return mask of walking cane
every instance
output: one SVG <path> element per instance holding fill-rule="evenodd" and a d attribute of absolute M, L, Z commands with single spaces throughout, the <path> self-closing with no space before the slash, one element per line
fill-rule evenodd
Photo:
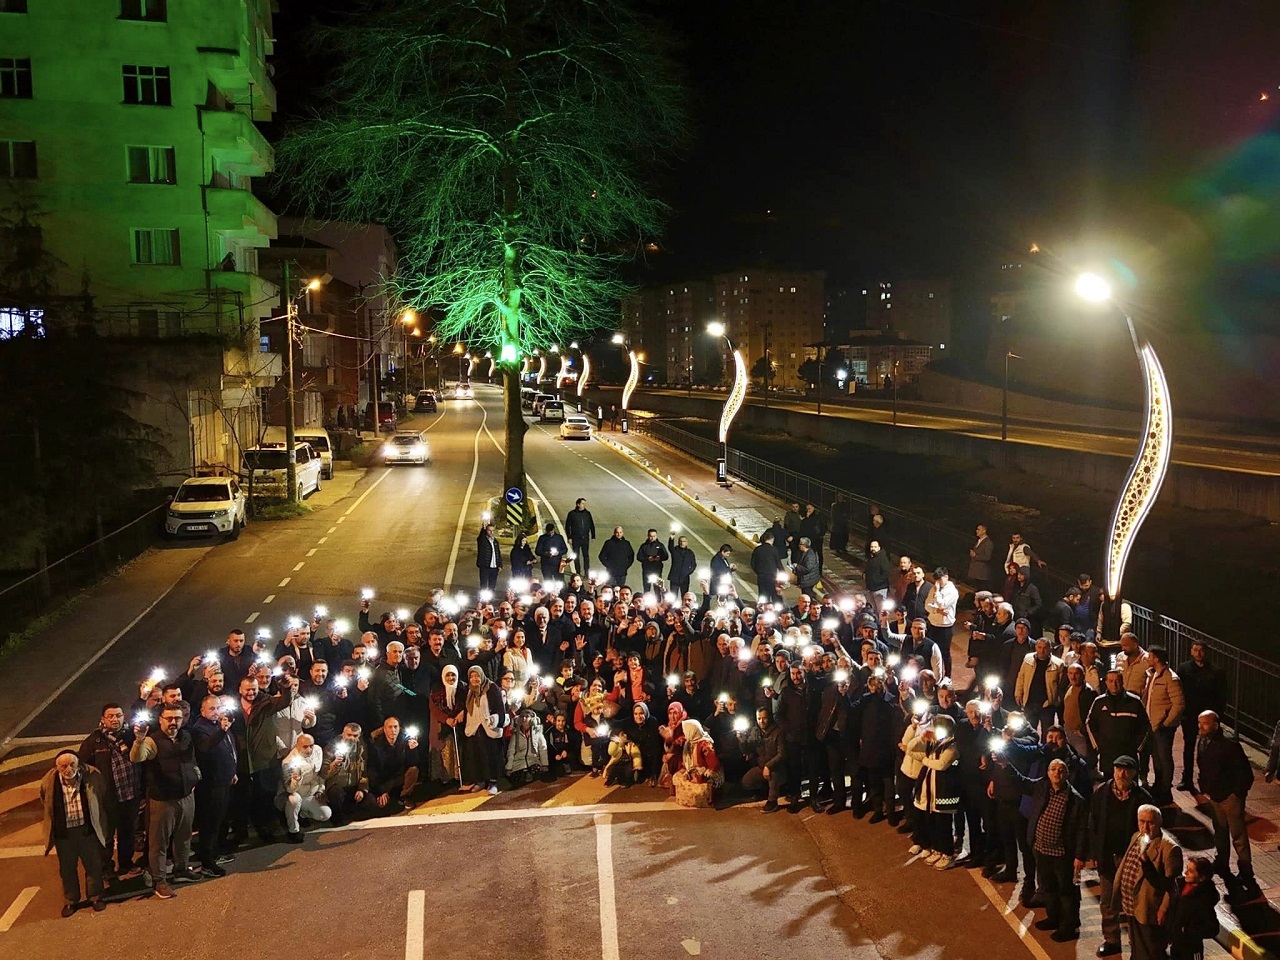
<path fill-rule="evenodd" d="M 463 785 L 460 752 L 457 735 L 457 728 L 455 723 L 452 730 L 455 748 L 455 765 L 458 778 L 458 782 L 460 789 Z"/>

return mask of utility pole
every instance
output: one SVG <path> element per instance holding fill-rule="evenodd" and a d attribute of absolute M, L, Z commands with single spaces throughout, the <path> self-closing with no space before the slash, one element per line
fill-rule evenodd
<path fill-rule="evenodd" d="M 771 351 L 771 342 L 772 322 L 771 318 L 766 317 L 765 326 L 765 344 L 764 357 L 765 361 L 764 382 L 764 409 L 769 410 L 770 392 L 770 379 L 772 370 Z"/>
<path fill-rule="evenodd" d="M 818 344 L 817 359 L 818 357 L 818 371 L 816 388 L 816 398 L 817 404 L 816 415 L 820 416 L 822 411 L 823 362 L 824 362 L 823 352 L 825 341 Z"/>
<path fill-rule="evenodd" d="M 290 262 L 286 260 L 283 265 L 283 275 L 287 338 L 286 347 L 286 393 L 285 416 L 285 440 L 287 463 L 286 479 L 287 489 L 287 502 L 296 504 L 298 500 L 296 461 L 294 457 L 295 434 L 294 385 L 294 302 L 292 296 Z"/>

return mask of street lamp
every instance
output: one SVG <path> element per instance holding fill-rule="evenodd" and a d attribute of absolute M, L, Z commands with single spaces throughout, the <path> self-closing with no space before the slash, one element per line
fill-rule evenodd
<path fill-rule="evenodd" d="M 577 383 L 577 408 L 580 413 L 583 409 L 583 398 L 587 383 L 591 373 L 591 365 L 588 354 L 585 351 L 581 353 L 582 361 L 582 370 Z M 578 346 L 574 344 L 575 350 Z"/>
<path fill-rule="evenodd" d="M 1148 341 L 1139 341 L 1131 314 L 1114 298 L 1111 283 L 1098 273 L 1085 272 L 1078 275 L 1074 284 L 1075 294 L 1087 302 L 1099 305 L 1110 304 L 1124 319 L 1143 377 L 1145 401 L 1144 429 L 1125 484 L 1116 502 L 1110 526 L 1104 566 L 1105 572 L 1106 604 L 1103 611 L 1103 627 L 1117 628 L 1121 618 L 1121 589 L 1125 567 L 1138 531 L 1154 505 L 1167 472 L 1172 447 L 1173 421 L 1168 384 L 1154 348 Z M 1103 639 L 1117 639 L 1103 635 Z"/>
<path fill-rule="evenodd" d="M 406 399 L 406 408 L 407 406 L 408 382 L 409 373 L 408 368 L 409 364 L 407 340 L 410 327 L 416 323 L 417 315 L 413 309 L 405 309 L 400 317 L 400 321 L 402 332 L 402 361 L 403 371 L 402 380 L 403 386 L 402 391 Z"/>
<path fill-rule="evenodd" d="M 1004 361 L 1004 370 L 1001 415 L 1001 441 L 1007 441 L 1008 427 L 1008 401 L 1009 379 L 1009 359 L 1024 359 L 1018 355 L 1006 350 Z"/>
<path fill-rule="evenodd" d="M 296 442 L 294 354 L 294 344 L 297 333 L 297 301 L 308 292 L 316 292 L 332 278 L 327 274 L 322 278 L 309 279 L 296 296 L 290 294 L 292 261 L 285 261 L 282 266 L 283 274 L 283 291 L 286 309 L 286 384 L 285 426 L 287 502 L 298 503 L 297 470 L 294 455 L 294 447 Z M 375 403 L 375 426 L 377 416 Z"/>
<path fill-rule="evenodd" d="M 725 401 L 719 426 L 719 439 L 721 446 L 721 454 L 717 463 L 717 481 L 723 484 L 728 484 L 727 469 L 727 441 L 729 430 L 746 397 L 748 382 L 748 375 L 745 362 L 740 351 L 735 349 L 726 334 L 725 325 L 717 320 L 707 324 L 706 330 L 709 335 L 724 339 L 733 357 L 735 374 L 733 384 Z"/>

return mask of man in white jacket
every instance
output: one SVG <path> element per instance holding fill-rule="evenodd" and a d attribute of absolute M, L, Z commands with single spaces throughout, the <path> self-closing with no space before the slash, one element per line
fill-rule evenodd
<path fill-rule="evenodd" d="M 310 734 L 301 733 L 284 759 L 280 790 L 275 803 L 284 812 L 288 841 L 299 844 L 304 839 L 299 818 L 304 816 L 314 821 L 328 821 L 333 813 L 326 803 L 324 779 L 322 775 L 323 753 Z"/>
<path fill-rule="evenodd" d="M 952 676 L 951 650 L 953 633 L 959 596 L 957 587 L 951 582 L 947 568 L 939 566 L 934 572 L 933 588 L 925 602 L 928 619 L 928 635 L 940 651 L 946 676 Z"/>

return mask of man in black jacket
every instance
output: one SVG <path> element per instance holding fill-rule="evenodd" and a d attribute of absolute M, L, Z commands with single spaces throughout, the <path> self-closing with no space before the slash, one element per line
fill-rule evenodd
<path fill-rule="evenodd" d="M 1114 760 L 1112 777 L 1095 788 L 1090 799 L 1089 816 L 1080 851 L 1076 856 L 1074 866 L 1080 870 L 1088 860 L 1095 861 L 1101 885 L 1099 903 L 1104 942 L 1096 951 L 1097 957 L 1116 955 L 1121 952 L 1119 914 L 1113 902 L 1113 885 L 1117 866 L 1137 829 L 1137 813 L 1139 806 L 1152 803 L 1150 795 L 1137 781 L 1137 762 L 1133 757 L 1121 756 Z"/>
<path fill-rule="evenodd" d="M 688 592 L 691 580 L 696 571 L 696 558 L 688 543 L 688 537 L 681 535 L 677 539 L 673 533 L 669 539 L 668 547 L 670 556 L 670 565 L 668 573 L 668 588 L 679 597 Z"/>
<path fill-rule="evenodd" d="M 496 589 L 499 572 L 503 565 L 500 547 L 494 534 L 493 523 L 485 523 L 477 537 L 477 549 L 476 562 L 479 578 L 479 589 L 491 591 Z"/>
<path fill-rule="evenodd" d="M 1208 710 L 1220 715 L 1227 707 L 1227 685 L 1224 670 L 1209 662 L 1208 649 L 1204 643 L 1192 642 L 1190 649 L 1190 658 L 1178 666 L 1176 672 L 1182 686 L 1185 704 L 1180 724 L 1183 738 L 1183 770 L 1178 789 L 1190 791 L 1194 782 L 1193 770 L 1199 715 Z"/>
<path fill-rule="evenodd" d="M 884 552 L 878 540 L 872 540 L 869 544 L 869 554 L 864 572 L 866 589 L 882 602 L 887 598 L 890 582 L 890 568 L 888 555 Z"/>
<path fill-rule="evenodd" d="M 1215 873 L 1231 883 L 1230 848 L 1234 846 L 1237 857 L 1237 884 L 1248 889 L 1256 885 L 1252 868 L 1250 840 L 1246 828 L 1246 799 L 1253 782 L 1253 769 L 1239 742 L 1225 736 L 1215 711 L 1203 711 L 1198 718 L 1199 737 L 1196 752 L 1200 792 L 1196 802 L 1209 804 L 1213 821 L 1216 852 Z"/>
<path fill-rule="evenodd" d="M 148 724 L 136 724 L 134 728 L 135 739 L 129 757 L 135 764 L 143 764 L 147 796 L 148 834 L 148 863 L 154 883 L 154 895 L 160 899 L 171 899 L 174 895 L 168 881 L 168 854 L 171 842 L 174 853 L 174 882 L 193 882 L 201 876 L 189 867 L 190 845 L 194 813 L 194 791 L 199 778 L 194 742 L 189 731 L 182 729 L 183 711 L 177 706 L 166 706 L 161 711 L 157 730 L 153 731 Z"/>
<path fill-rule="evenodd" d="M 254 662 L 254 654 L 252 648 L 247 644 L 244 630 L 234 629 L 229 632 L 225 646 L 218 651 L 218 659 L 221 666 L 226 688 L 230 690 L 238 690 L 240 681 L 249 674 Z"/>
<path fill-rule="evenodd" d="M 659 596 L 662 594 L 661 585 L 663 566 L 669 559 L 668 552 L 658 539 L 657 529 L 650 528 L 636 553 L 636 558 L 640 561 L 643 588 Z"/>
<path fill-rule="evenodd" d="M 590 542 L 597 536 L 592 515 L 586 508 L 586 498 L 578 498 L 575 504 L 575 508 L 566 515 L 565 522 L 566 535 L 575 553 L 574 565 L 577 572 L 584 575 L 589 558 Z"/>
<path fill-rule="evenodd" d="M 133 740 L 132 731 L 126 726 L 124 711 L 120 704 L 108 703 L 102 709 L 99 728 L 87 737 L 78 750 L 78 758 L 83 765 L 94 767 L 103 774 L 108 791 L 103 800 L 107 817 L 107 839 L 104 862 L 109 877 L 111 872 L 112 836 L 116 853 L 116 876 L 134 875 L 135 837 L 142 794 L 139 769 L 128 759 Z"/>
<path fill-rule="evenodd" d="M 1095 698 L 1086 721 L 1086 729 L 1098 758 L 1099 770 L 1104 771 L 1112 769 L 1115 759 L 1120 756 L 1137 757 L 1151 732 L 1150 721 L 1140 698 L 1124 689 L 1122 672 L 1116 668 L 1107 672 L 1105 680 L 1106 693 Z"/>
<path fill-rule="evenodd" d="M 803 665 L 797 663 L 790 667 L 788 681 L 778 685 L 774 709 L 775 717 L 782 730 L 788 758 L 788 782 L 786 792 L 791 801 L 792 812 L 801 810 L 802 778 L 807 777 L 809 781 L 809 806 L 817 812 L 820 808 L 818 797 L 820 785 L 818 754 L 819 746 L 814 735 L 817 708 L 820 704 L 819 694 L 811 685 Z"/>
<path fill-rule="evenodd" d="M 196 758 L 201 774 L 201 779 L 195 790 L 195 809 L 194 820 L 198 835 L 195 853 L 204 874 L 213 877 L 226 876 L 226 870 L 217 863 L 230 801 L 231 789 L 237 773 L 237 755 L 234 737 L 231 731 L 232 720 L 224 709 L 225 704 L 222 698 L 207 695 L 201 703 L 199 716 L 188 727 L 194 740 Z"/>
<path fill-rule="evenodd" d="M 777 576 L 782 570 L 782 564 L 775 546 L 775 535 L 771 528 L 761 535 L 759 544 L 752 552 L 750 563 L 756 582 L 758 597 L 764 598 L 764 602 L 776 602 L 780 599 Z"/>
<path fill-rule="evenodd" d="M 1053 759 L 1048 765 L 1046 779 L 1033 781 L 1018 775 L 1024 793 L 1031 796 L 1028 833 L 1036 863 L 1036 874 L 1043 882 L 1047 917 L 1034 925 L 1039 929 L 1055 931 L 1050 938 L 1057 942 L 1067 942 L 1079 938 L 1080 889 L 1073 879 L 1074 862 L 1085 840 L 1084 833 L 1088 810 L 1085 800 L 1070 784 L 1067 765 L 1062 759 Z"/>
<path fill-rule="evenodd" d="M 625 585 L 627 573 L 635 559 L 635 552 L 628 540 L 624 536 L 624 532 L 621 526 L 614 527 L 612 536 L 602 545 L 598 558 L 609 574 L 612 583 L 616 588 Z"/>
<path fill-rule="evenodd" d="M 759 731 L 759 745 L 757 749 L 755 765 L 744 774 L 742 782 L 745 789 L 755 792 L 767 787 L 768 797 L 763 809 L 766 814 L 779 810 L 778 800 L 787 777 L 786 768 L 786 745 L 782 729 L 775 721 L 767 707 L 756 710 L 756 720 Z"/>

